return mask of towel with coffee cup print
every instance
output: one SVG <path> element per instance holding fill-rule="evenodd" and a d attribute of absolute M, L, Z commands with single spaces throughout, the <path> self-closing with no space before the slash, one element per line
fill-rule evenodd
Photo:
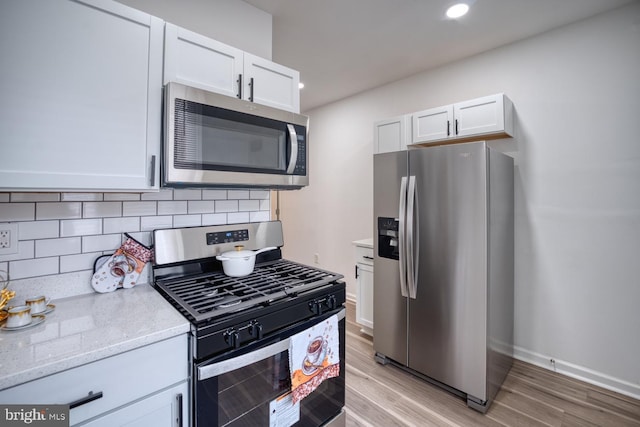
<path fill-rule="evenodd" d="M 153 260 L 153 250 L 133 238 L 129 234 L 125 233 L 127 240 L 120 246 L 113 255 L 105 257 L 99 257 L 94 264 L 94 272 L 91 282 L 92 286 L 97 292 L 102 293 L 112 292 L 119 288 L 132 288 L 136 283 L 146 263 Z"/>
<path fill-rule="evenodd" d="M 326 379 L 339 376 L 340 372 L 338 316 L 334 315 L 306 330 L 295 335 L 290 338 L 289 355 L 291 386 L 294 404 L 311 393 Z"/>

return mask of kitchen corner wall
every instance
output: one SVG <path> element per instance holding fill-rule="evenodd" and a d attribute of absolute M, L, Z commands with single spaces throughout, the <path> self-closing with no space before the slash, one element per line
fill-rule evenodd
<path fill-rule="evenodd" d="M 28 293 L 44 293 L 52 299 L 92 292 L 89 280 L 95 259 L 100 255 L 113 253 L 123 241 L 125 231 L 145 244 L 151 243 L 153 229 L 266 221 L 270 220 L 270 192 L 266 190 L 251 190 L 165 189 L 154 193 L 0 193 L 0 223 L 9 222 L 18 224 L 18 254 L 0 255 L 0 270 L 8 271 L 11 281 L 11 288 L 17 292 L 16 301 L 32 295 Z M 142 276 L 144 282 L 148 277 L 148 271 Z"/>
<path fill-rule="evenodd" d="M 515 157 L 515 349 L 517 358 L 640 398 L 640 243 L 640 2 L 635 1 L 616 10 L 386 85 L 307 112 L 312 124 L 310 154 L 311 185 L 303 190 L 281 194 L 280 209 L 285 235 L 301 236 L 288 242 L 283 253 L 286 258 L 312 264 L 317 253 L 321 268 L 344 273 L 351 296 L 355 291 L 353 240 L 374 237 L 373 204 L 373 121 L 500 92 L 506 93 L 515 104 L 516 138 L 493 141 L 489 144 Z"/>

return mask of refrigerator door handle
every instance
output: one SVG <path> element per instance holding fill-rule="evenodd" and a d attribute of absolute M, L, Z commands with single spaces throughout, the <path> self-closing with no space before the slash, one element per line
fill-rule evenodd
<path fill-rule="evenodd" d="M 416 179 L 414 175 L 409 178 L 407 201 L 407 231 L 406 235 L 407 239 L 407 251 L 406 255 L 407 261 L 407 285 L 409 298 L 416 299 L 417 294 L 418 260 L 419 239 L 416 238 L 418 234 L 418 225 L 415 220 L 417 213 L 416 211 L 418 206 L 417 199 Z"/>
<path fill-rule="evenodd" d="M 406 235 L 405 232 L 407 192 L 407 177 L 402 177 L 400 185 L 399 219 L 399 233 L 398 237 L 399 257 L 400 288 L 402 297 L 408 297 L 407 286 L 407 278 L 406 259 L 407 255 L 406 251 L 405 240 Z"/>

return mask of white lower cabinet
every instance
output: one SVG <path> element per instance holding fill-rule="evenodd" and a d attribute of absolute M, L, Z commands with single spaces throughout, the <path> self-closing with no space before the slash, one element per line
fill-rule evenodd
<path fill-rule="evenodd" d="M 186 427 L 189 419 L 188 356 L 187 334 L 172 338 L 99 360 L 0 391 L 0 402 L 4 404 L 70 404 L 70 425 L 113 426 L 180 426 L 179 419 Z"/>
<path fill-rule="evenodd" d="M 356 322 L 362 326 L 361 332 L 365 333 L 369 335 L 373 335 L 373 293 L 374 291 L 373 248 L 367 245 L 362 245 L 357 242 L 353 242 L 356 246 L 356 277 L 357 281 L 356 300 Z"/>
<path fill-rule="evenodd" d="M 80 425 L 94 427 L 180 427 L 189 425 L 188 410 L 188 382 L 186 381 L 180 384 L 102 416 Z"/>

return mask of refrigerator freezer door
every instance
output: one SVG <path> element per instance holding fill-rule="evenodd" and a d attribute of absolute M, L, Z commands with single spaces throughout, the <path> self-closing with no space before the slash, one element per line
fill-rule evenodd
<path fill-rule="evenodd" d="M 407 298 L 401 295 L 400 269 L 398 260 L 381 257 L 379 251 L 379 231 L 374 229 L 374 350 L 378 353 L 403 364 L 407 364 Z M 400 191 L 402 178 L 407 176 L 407 151 L 378 154 L 374 155 L 374 224 L 378 225 L 378 218 L 383 217 L 399 219 L 400 215 L 399 209 L 401 196 Z M 398 245 L 405 245 L 405 237 L 399 234 Z"/>
<path fill-rule="evenodd" d="M 416 299 L 409 299 L 409 367 L 430 377 L 481 400 L 486 400 L 486 352 L 487 214 L 486 210 L 487 186 L 486 179 L 487 163 L 486 144 L 476 143 L 448 145 L 409 151 L 409 173 L 415 175 L 419 204 L 418 212 L 420 252 Z"/>

